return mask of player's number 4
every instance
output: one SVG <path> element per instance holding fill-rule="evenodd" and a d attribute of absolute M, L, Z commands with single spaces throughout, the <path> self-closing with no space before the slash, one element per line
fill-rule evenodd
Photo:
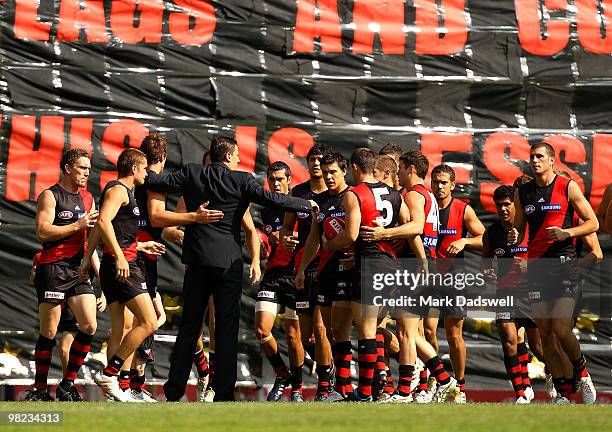
<path fill-rule="evenodd" d="M 391 202 L 382 198 L 384 195 L 388 195 L 389 191 L 385 188 L 375 188 L 372 190 L 375 198 L 376 208 L 380 213 L 382 215 L 377 219 L 380 224 L 384 227 L 389 225 L 393 219 L 393 207 Z"/>

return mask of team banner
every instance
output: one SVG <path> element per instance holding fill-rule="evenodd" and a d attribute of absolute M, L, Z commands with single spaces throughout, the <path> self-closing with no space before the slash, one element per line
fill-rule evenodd
<path fill-rule="evenodd" d="M 92 152 L 93 169 L 88 188 L 96 198 L 107 181 L 115 177 L 117 157 L 126 146 L 137 147 L 148 132 L 159 131 L 169 143 L 169 169 L 200 160 L 212 137 L 225 134 L 236 138 L 240 146 L 242 168 L 263 181 L 266 165 L 281 158 L 291 165 L 294 185 L 308 178 L 304 157 L 313 143 L 326 143 L 346 155 L 362 145 L 377 150 L 391 140 L 406 149 L 421 148 L 433 166 L 443 162 L 453 165 L 457 174 L 456 195 L 468 201 L 486 221 L 494 210 L 491 193 L 500 184 L 509 184 L 528 168 L 529 144 L 543 139 L 557 149 L 557 166 L 569 171 L 596 210 L 609 179 L 612 150 L 612 11 L 607 0 L 260 0 L 209 1 L 205 0 L 5 0 L 0 2 L 0 259 L 3 280 L 25 282 L 34 253 L 40 247 L 34 235 L 35 200 L 44 189 L 58 180 L 61 151 L 75 146 Z M 184 271 L 178 261 L 179 248 L 172 247 L 161 263 L 160 286 L 178 286 Z"/>

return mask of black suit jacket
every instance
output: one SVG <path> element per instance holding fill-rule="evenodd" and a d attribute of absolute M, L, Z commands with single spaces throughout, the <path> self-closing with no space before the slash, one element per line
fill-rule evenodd
<path fill-rule="evenodd" d="M 240 241 L 241 223 L 246 210 L 251 202 L 267 207 L 276 207 L 289 212 L 303 211 L 308 212 L 313 211 L 310 203 L 303 199 L 279 194 L 265 190 L 250 173 L 230 170 L 224 163 L 213 163 L 205 167 L 200 164 L 189 164 L 177 171 L 159 174 L 151 173 L 147 176 L 145 185 L 151 189 L 162 192 L 177 192 L 183 195 L 186 205 L 187 211 L 195 211 L 202 203 L 209 202 L 208 209 L 223 211 L 224 217 L 221 221 L 210 224 L 191 224 L 186 226 L 183 247 L 182 260 L 183 264 L 204 265 L 227 268 L 242 262 L 242 246 Z"/>

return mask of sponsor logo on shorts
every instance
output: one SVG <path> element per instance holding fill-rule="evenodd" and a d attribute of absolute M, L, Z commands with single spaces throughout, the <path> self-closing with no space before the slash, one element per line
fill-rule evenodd
<path fill-rule="evenodd" d="M 537 300 L 541 298 L 541 296 L 540 292 L 529 292 L 528 296 L 529 298 L 529 300 Z"/>
<path fill-rule="evenodd" d="M 263 298 L 274 299 L 275 297 L 275 292 L 271 291 L 259 291 L 257 295 L 258 298 Z"/>
<path fill-rule="evenodd" d="M 561 209 L 561 204 L 544 204 L 540 207 L 542 211 L 560 211 Z"/>
<path fill-rule="evenodd" d="M 136 207 L 138 206 L 134 207 L 133 212 L 134 215 L 139 216 L 140 216 L 140 211 L 138 207 Z"/>
<path fill-rule="evenodd" d="M 444 229 L 440 229 L 439 232 L 440 235 L 456 235 L 457 233 L 457 229 L 451 228 L 448 228 Z"/>
<path fill-rule="evenodd" d="M 61 292 L 44 291 L 44 298 L 47 299 L 56 299 L 63 300 L 65 297 L 65 293 Z"/>
<path fill-rule="evenodd" d="M 525 208 L 525 212 L 526 214 L 530 214 L 534 212 L 535 210 L 535 206 L 533 205 L 527 205 Z"/>
<path fill-rule="evenodd" d="M 303 219 L 307 218 L 309 217 L 309 213 L 305 212 L 297 212 L 297 217 Z"/>
<path fill-rule="evenodd" d="M 514 253 L 527 253 L 528 251 L 528 247 L 524 246 L 516 246 L 511 248 L 511 252 Z"/>
<path fill-rule="evenodd" d="M 326 300 L 325 296 L 323 295 L 319 295 L 317 296 L 318 302 L 325 302 Z"/>
<path fill-rule="evenodd" d="M 509 312 L 501 312 L 496 314 L 496 319 L 499 320 L 510 320 L 511 318 L 511 313 Z"/>
<path fill-rule="evenodd" d="M 72 211 L 66 210 L 59 213 L 57 214 L 58 218 L 66 220 L 73 218 L 74 215 Z"/>
<path fill-rule="evenodd" d="M 296 309 L 306 309 L 310 307 L 309 302 L 310 301 L 303 301 L 301 302 L 296 302 Z"/>
<path fill-rule="evenodd" d="M 146 282 L 142 282 L 141 285 L 141 289 L 146 290 L 147 290 L 147 287 Z"/>
<path fill-rule="evenodd" d="M 498 256 L 503 256 L 505 253 L 505 249 L 501 248 L 496 248 L 494 252 L 495 255 Z"/>
<path fill-rule="evenodd" d="M 338 287 L 339 288 L 343 288 L 348 286 L 347 282 L 343 281 L 339 281 L 337 285 Z"/>
<path fill-rule="evenodd" d="M 316 219 L 317 217 L 317 221 L 320 222 L 324 220 L 325 218 L 325 214 L 323 213 L 318 213 Z"/>

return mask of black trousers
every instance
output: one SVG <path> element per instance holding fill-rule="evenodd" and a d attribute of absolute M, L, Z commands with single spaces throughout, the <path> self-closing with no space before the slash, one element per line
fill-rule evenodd
<path fill-rule="evenodd" d="M 175 346 L 172 355 L 168 379 L 163 388 L 168 401 L 177 401 L 184 395 L 185 389 L 192 366 L 197 340 L 210 295 L 213 295 L 215 310 L 215 351 L 216 355 L 214 388 L 215 392 L 215 401 L 233 401 L 235 385 L 237 377 L 237 350 L 242 278 L 242 262 L 237 262 L 230 268 L 223 268 L 208 266 L 189 265 L 185 273 L 183 292 L 183 313 Z"/>

